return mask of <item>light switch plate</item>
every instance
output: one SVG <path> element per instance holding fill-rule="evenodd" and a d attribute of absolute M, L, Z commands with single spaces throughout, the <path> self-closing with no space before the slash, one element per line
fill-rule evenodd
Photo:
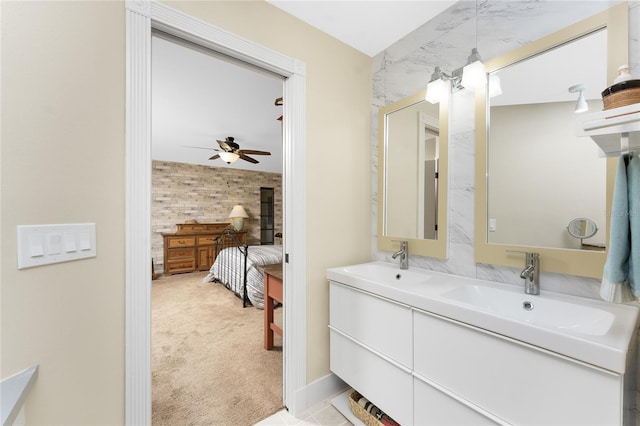
<path fill-rule="evenodd" d="M 26 225 L 17 226 L 17 249 L 18 269 L 22 269 L 56 263 L 88 258 L 96 256 L 96 223 L 77 223 L 72 224 Z"/>

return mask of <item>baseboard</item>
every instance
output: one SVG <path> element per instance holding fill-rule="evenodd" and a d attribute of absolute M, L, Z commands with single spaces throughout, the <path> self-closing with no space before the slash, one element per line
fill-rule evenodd
<path fill-rule="evenodd" d="M 348 388 L 348 385 L 332 372 L 308 384 L 296 392 L 296 400 L 300 403 L 297 408 L 294 416 L 299 417 L 297 413 L 303 413 L 318 404 L 333 397 Z"/>

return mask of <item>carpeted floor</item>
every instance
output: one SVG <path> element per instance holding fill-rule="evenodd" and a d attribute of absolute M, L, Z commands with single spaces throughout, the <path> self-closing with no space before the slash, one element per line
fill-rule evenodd
<path fill-rule="evenodd" d="M 161 277 L 152 282 L 152 416 L 153 426 L 197 425 L 251 425 L 282 408 L 282 339 L 276 335 L 274 351 L 263 350 L 263 311 L 250 306 L 243 310 L 241 300 L 221 285 L 201 282 L 206 272 Z M 276 310 L 276 322 L 281 323 L 282 307 Z"/>

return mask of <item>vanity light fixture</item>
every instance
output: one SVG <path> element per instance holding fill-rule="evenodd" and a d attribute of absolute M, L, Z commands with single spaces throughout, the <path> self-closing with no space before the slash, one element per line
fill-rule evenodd
<path fill-rule="evenodd" d="M 228 164 L 230 164 L 234 162 L 239 159 L 239 155 L 237 153 L 231 152 L 220 152 L 219 157 Z"/>
<path fill-rule="evenodd" d="M 427 89 L 425 99 L 432 104 L 435 104 L 441 101 L 446 94 L 447 86 L 445 81 L 448 77 L 446 74 L 442 72 L 440 68 L 436 66 L 434 71 L 432 75 L 431 74 L 431 79 L 427 85 Z"/>
<path fill-rule="evenodd" d="M 579 93 L 576 105 L 574 111 L 576 113 L 580 113 L 584 112 L 588 110 L 588 105 L 585 98 L 584 92 L 586 88 L 583 83 L 569 87 L 569 93 Z"/>
<path fill-rule="evenodd" d="M 461 84 L 464 87 L 472 90 L 480 86 L 486 82 L 486 75 L 484 63 L 483 63 L 477 48 L 473 48 L 472 52 L 468 58 L 467 63 L 463 69 Z"/>
<path fill-rule="evenodd" d="M 477 48 L 478 44 L 478 1 L 476 0 L 475 5 L 475 46 L 472 50 L 463 69 L 461 84 L 463 87 L 474 90 L 484 84 L 486 84 L 486 76 L 485 67 Z"/>

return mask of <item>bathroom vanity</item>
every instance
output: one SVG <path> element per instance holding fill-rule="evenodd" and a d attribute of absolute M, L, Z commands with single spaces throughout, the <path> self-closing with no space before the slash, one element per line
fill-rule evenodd
<path fill-rule="evenodd" d="M 327 270 L 330 283 L 330 367 L 334 373 L 402 425 L 491 424 L 635 425 L 636 374 L 638 306 L 620 305 L 546 292 L 533 296 L 516 287 L 413 268 L 401 271 L 396 264 L 374 262 Z"/>

